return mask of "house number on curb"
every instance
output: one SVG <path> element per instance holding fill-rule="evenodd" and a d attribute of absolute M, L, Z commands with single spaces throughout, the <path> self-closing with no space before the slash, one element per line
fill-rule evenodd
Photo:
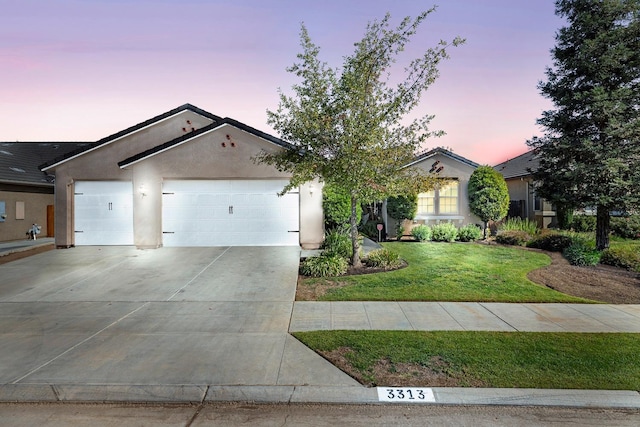
<path fill-rule="evenodd" d="M 408 388 L 386 387 L 377 387 L 379 401 L 384 402 L 400 402 L 409 403 L 413 402 L 417 403 L 424 402 L 431 402 L 435 403 L 435 397 L 431 388 Z"/>

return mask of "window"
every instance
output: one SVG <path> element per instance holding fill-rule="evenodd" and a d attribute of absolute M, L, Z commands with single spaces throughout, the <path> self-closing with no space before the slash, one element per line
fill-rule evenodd
<path fill-rule="evenodd" d="M 449 183 L 439 189 L 439 214 L 458 214 L 458 181 L 453 182 Z"/>
<path fill-rule="evenodd" d="M 459 185 L 458 181 L 451 181 L 437 187 L 437 188 L 431 191 L 418 194 L 418 215 L 445 215 L 458 214 L 459 210 L 458 206 L 459 192 Z"/>
<path fill-rule="evenodd" d="M 418 214 L 435 214 L 435 190 L 424 193 L 420 193 L 418 196 L 418 211 L 417 209 Z"/>

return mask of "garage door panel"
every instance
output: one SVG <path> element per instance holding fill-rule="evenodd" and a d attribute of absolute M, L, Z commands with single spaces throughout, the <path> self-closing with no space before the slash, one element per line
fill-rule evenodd
<path fill-rule="evenodd" d="M 266 245 L 298 245 L 299 211 L 299 194 L 288 194 L 283 197 L 277 197 L 277 193 L 286 185 L 288 181 L 277 180 L 197 181 L 168 181 L 163 185 L 163 226 L 165 246 L 227 246 Z"/>
<path fill-rule="evenodd" d="M 133 214 L 132 183 L 123 181 L 77 181 L 74 187 L 74 221 L 75 245 L 133 245 Z"/>

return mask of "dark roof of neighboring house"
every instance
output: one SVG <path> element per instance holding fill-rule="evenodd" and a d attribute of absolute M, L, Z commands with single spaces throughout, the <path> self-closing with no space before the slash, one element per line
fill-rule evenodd
<path fill-rule="evenodd" d="M 528 169 L 535 170 L 538 166 L 538 161 L 533 151 L 529 151 L 521 155 L 494 166 L 494 169 L 502 174 L 505 179 L 527 176 L 532 174 Z"/>
<path fill-rule="evenodd" d="M 459 155 L 456 154 L 444 148 L 440 147 L 436 147 L 436 148 L 425 151 L 417 155 L 414 161 L 404 167 L 411 166 L 424 160 L 434 156 L 434 155 L 439 154 L 449 157 L 460 162 L 468 165 L 474 168 L 478 168 L 479 164 Z"/>
<path fill-rule="evenodd" d="M 53 176 L 45 173 L 40 170 L 39 165 L 66 154 L 90 145 L 92 143 L 86 142 L 0 142 L 0 182 L 5 183 L 24 185 L 53 187 Z"/>
<path fill-rule="evenodd" d="M 45 170 L 57 164 L 65 161 L 125 136 L 131 133 L 135 132 L 174 115 L 187 110 L 208 118 L 214 122 L 209 125 L 201 128 L 145 151 L 122 161 L 118 163 L 122 167 L 154 154 L 167 150 L 173 146 L 189 140 L 195 137 L 225 124 L 231 125 L 286 148 L 290 148 L 292 146 L 284 141 L 230 118 L 224 118 L 212 114 L 188 103 L 114 134 L 99 140 L 79 149 L 65 154 L 40 165 L 40 169 Z"/>

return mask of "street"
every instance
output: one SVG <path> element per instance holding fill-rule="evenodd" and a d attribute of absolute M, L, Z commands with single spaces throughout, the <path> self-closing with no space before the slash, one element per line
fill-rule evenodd
<path fill-rule="evenodd" d="M 443 406 L 351 405 L 267 405 L 234 403 L 226 404 L 184 405 L 87 404 L 50 404 L 0 403 L 0 425 L 18 427 L 39 425 L 48 426 L 90 425 L 95 426 L 225 426 L 333 426 L 347 425 L 351 427 L 362 426 L 470 426 L 476 427 L 489 426 L 564 426 L 569 425 L 592 426 L 636 426 L 640 424 L 640 410 L 580 408 L 486 406 Z"/>

